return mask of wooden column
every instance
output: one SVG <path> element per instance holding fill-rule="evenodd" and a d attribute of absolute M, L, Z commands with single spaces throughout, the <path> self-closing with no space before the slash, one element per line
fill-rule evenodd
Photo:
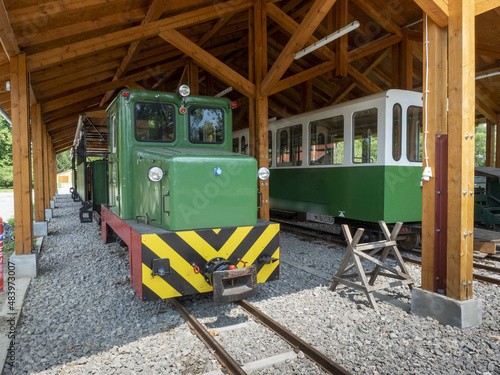
<path fill-rule="evenodd" d="M 408 34 L 408 29 L 404 27 L 403 32 L 403 36 L 401 44 L 401 56 L 400 60 L 401 70 L 401 75 L 400 82 L 402 86 L 401 88 L 407 90 L 413 90 L 413 42 L 409 39 Z"/>
<path fill-rule="evenodd" d="M 400 43 L 398 43 L 393 45 L 391 49 L 392 53 L 391 67 L 392 71 L 392 77 L 391 88 L 393 89 L 397 89 L 401 88 L 400 69 Z"/>
<path fill-rule="evenodd" d="M 313 89 L 312 80 L 308 80 L 302 84 L 303 92 L 302 96 L 303 112 L 308 112 L 313 110 Z"/>
<path fill-rule="evenodd" d="M 436 286 L 435 271 L 435 251 L 446 251 L 446 249 L 435 249 L 436 235 L 446 236 L 446 222 L 443 228 L 436 228 L 436 200 L 441 198 L 437 196 L 436 185 L 436 179 L 440 177 L 436 170 L 436 135 L 447 134 L 447 48 L 447 28 L 441 28 L 429 17 L 424 14 L 424 34 L 427 23 L 428 37 L 428 58 L 429 68 L 426 72 L 426 52 L 424 43 L 424 57 L 423 61 L 424 81 L 424 124 L 426 119 L 428 125 L 427 143 L 428 163 L 433 172 L 433 176 L 430 180 L 423 183 L 422 190 L 422 273 L 421 284 L 424 289 L 434 291 Z M 427 78 L 428 84 L 428 96 L 425 95 L 425 82 Z M 424 167 L 427 165 L 424 159 Z"/>
<path fill-rule="evenodd" d="M 347 60 L 348 50 L 348 35 L 343 35 L 345 36 L 340 37 L 336 43 L 336 74 L 343 77 L 347 77 L 348 58 Z M 336 30 L 330 31 L 333 32 L 340 29 L 344 27 L 348 24 L 348 4 L 347 0 L 337 0 L 335 7 L 336 7 Z"/>
<path fill-rule="evenodd" d="M 50 209 L 50 199 L 51 201 L 50 193 L 49 170 L 50 166 L 49 159 L 49 150 L 50 138 L 47 134 L 46 124 L 43 124 L 43 139 L 42 137 L 43 145 L 43 173 L 44 197 L 45 209 Z"/>
<path fill-rule="evenodd" d="M 495 135 L 494 137 L 495 125 L 489 120 L 487 120 L 486 125 L 486 157 L 485 166 L 488 167 L 494 167 L 495 155 Z"/>
<path fill-rule="evenodd" d="M 261 3 L 257 0 L 255 7 L 249 9 L 249 23 L 248 21 L 249 29 L 248 56 L 248 71 L 249 81 L 256 84 L 255 77 L 255 50 L 256 46 L 255 39 L 255 12 L 261 13 Z M 256 144 L 256 118 L 255 99 L 249 98 L 248 108 L 249 136 L 248 142 L 249 152 L 249 156 L 257 157 Z"/>
<path fill-rule="evenodd" d="M 255 61 L 255 82 L 256 86 L 255 107 L 255 122 L 256 156 L 258 163 L 258 167 L 269 167 L 268 148 L 268 96 L 261 93 L 261 86 L 263 79 L 267 72 L 267 23 L 266 0 L 257 0 L 254 11 L 254 37 L 255 53 L 254 57 Z M 264 182 L 259 180 L 259 190 L 262 194 L 262 206 L 259 212 L 259 217 L 264 220 L 269 220 L 269 180 Z"/>
<path fill-rule="evenodd" d="M 12 144 L 13 158 L 14 192 L 14 211 L 16 235 L 15 236 L 15 250 L 16 254 L 30 254 L 33 247 L 33 225 L 32 202 L 31 191 L 32 193 L 31 172 L 31 144 L 29 106 L 29 100 L 28 77 L 25 53 L 17 56 L 12 57 L 10 61 L 11 93 Z"/>
<path fill-rule="evenodd" d="M 31 120 L 32 124 L 31 128 L 32 132 L 33 162 L 34 174 L 34 194 L 35 216 L 35 221 L 40 222 L 45 221 L 45 206 L 44 183 L 44 169 L 43 146 L 43 139 L 44 137 L 40 104 L 35 104 L 31 106 Z"/>
<path fill-rule="evenodd" d="M 497 118 L 496 135 L 496 157 L 495 166 L 496 168 L 500 168 L 500 114 L 497 114 Z"/>
<path fill-rule="evenodd" d="M 52 144 L 52 139 L 51 142 L 49 146 L 50 158 L 49 183 L 50 181 L 50 199 L 54 199 L 57 188 L 57 182 L 56 161 L 56 155 L 55 150 Z"/>
<path fill-rule="evenodd" d="M 199 70 L 198 66 L 195 62 L 191 61 L 189 64 L 188 71 L 188 83 L 191 90 L 191 94 L 194 95 L 199 95 Z"/>
<path fill-rule="evenodd" d="M 448 297 L 463 300 L 472 297 L 473 291 L 472 284 L 473 252 L 474 210 L 474 145 L 475 103 L 475 43 L 474 0 L 450 0 L 449 5 L 449 120 L 448 195 L 448 233 L 447 282 L 446 293 Z"/>

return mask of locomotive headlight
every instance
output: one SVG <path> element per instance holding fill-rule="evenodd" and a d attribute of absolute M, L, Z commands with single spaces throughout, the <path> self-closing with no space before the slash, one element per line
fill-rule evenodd
<path fill-rule="evenodd" d="M 190 95 L 190 89 L 188 85 L 181 85 L 179 88 L 179 94 L 183 97 L 188 97 L 186 96 Z"/>
<path fill-rule="evenodd" d="M 148 176 L 149 180 L 153 182 L 157 182 L 161 180 L 163 178 L 164 174 L 163 170 L 159 167 L 156 166 L 152 167 L 148 170 Z"/>
<path fill-rule="evenodd" d="M 258 170 L 258 178 L 262 181 L 264 181 L 268 179 L 270 175 L 270 172 L 268 168 L 266 167 L 260 167 Z"/>

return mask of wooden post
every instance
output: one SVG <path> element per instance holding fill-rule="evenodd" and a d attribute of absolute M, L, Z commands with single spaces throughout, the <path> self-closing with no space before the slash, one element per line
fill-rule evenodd
<path fill-rule="evenodd" d="M 45 221 L 45 207 L 44 184 L 44 176 L 43 145 L 43 139 L 44 137 L 41 114 L 41 104 L 35 104 L 31 106 L 32 136 L 33 159 L 34 177 L 34 185 L 35 221 L 38 222 Z"/>
<path fill-rule="evenodd" d="M 400 70 L 400 43 L 398 43 L 393 45 L 391 49 L 392 53 L 392 60 L 391 64 L 392 72 L 392 79 L 391 88 L 394 89 L 400 89 L 401 87 Z"/>
<path fill-rule="evenodd" d="M 191 94 L 194 95 L 199 95 L 199 72 L 198 65 L 193 61 L 192 60 L 189 64 L 188 69 L 188 83 L 191 90 Z"/>
<path fill-rule="evenodd" d="M 258 0 L 255 5 L 254 16 L 255 76 L 256 95 L 255 98 L 255 118 L 256 130 L 255 134 L 256 144 L 256 156 L 258 163 L 258 167 L 269 167 L 268 146 L 268 96 L 261 93 L 262 82 L 267 70 L 267 23 L 266 0 Z M 259 217 L 264 220 L 269 220 L 269 181 L 259 181 L 259 190 L 262 195 L 261 207 L 259 211 Z"/>
<path fill-rule="evenodd" d="M 413 90 L 413 42 L 409 39 L 408 34 L 408 29 L 404 27 L 403 32 L 403 36 L 401 44 L 401 56 L 400 60 L 401 68 L 401 75 L 400 82 L 402 86 L 402 89 L 409 90 Z"/>
<path fill-rule="evenodd" d="M 56 154 L 54 146 L 53 146 L 51 142 L 50 151 L 50 159 L 51 167 L 49 172 L 51 191 L 51 199 L 54 199 L 56 193 L 57 187 L 57 173 L 56 158 Z"/>
<path fill-rule="evenodd" d="M 475 99 L 475 39 L 474 0 L 449 0 L 449 33 L 448 37 L 449 51 L 449 124 L 448 191 L 448 231 L 447 284 L 446 293 L 448 297 L 460 300 L 471 298 L 473 293 L 472 282 L 473 255 L 474 211 L 474 149 Z"/>
<path fill-rule="evenodd" d="M 494 135 L 495 125 L 489 120 L 487 120 L 486 125 L 486 157 L 485 166 L 488 167 L 492 167 L 494 166 L 495 156 L 495 139 Z"/>
<path fill-rule="evenodd" d="M 348 62 L 347 58 L 348 50 L 348 35 L 344 35 L 337 40 L 336 47 L 336 74 L 343 77 L 347 77 L 347 70 Z M 338 0 L 336 4 L 336 30 L 330 31 L 333 32 L 340 29 L 348 24 L 348 4 L 347 0 Z"/>
<path fill-rule="evenodd" d="M 424 14 L 424 34 L 427 23 L 428 37 L 428 62 L 429 68 L 427 73 L 426 66 L 426 52 L 424 43 L 424 60 L 423 64 L 424 78 L 424 110 L 424 124 L 427 119 L 428 132 L 427 137 L 427 159 L 429 166 L 433 172 L 433 176 L 430 180 L 423 183 L 422 190 L 422 277 L 421 284 L 424 289 L 434 291 L 436 283 L 435 276 L 435 251 L 446 251 L 446 249 L 435 249 L 435 240 L 438 229 L 442 236 L 446 236 L 446 228 L 440 228 L 436 228 L 436 157 L 435 153 L 436 135 L 441 134 L 447 134 L 447 28 L 441 28 L 429 17 Z M 429 95 L 425 96 L 425 82 L 427 78 Z M 424 168 L 426 164 L 424 159 Z"/>
<path fill-rule="evenodd" d="M 47 129 L 45 124 L 43 124 L 43 138 L 42 136 L 43 144 L 43 175 L 44 195 L 45 209 L 50 209 L 50 195 L 49 170 L 50 166 L 49 159 L 49 150 L 50 138 L 47 134 Z"/>
<path fill-rule="evenodd" d="M 250 82 L 256 84 L 255 75 L 255 66 L 256 62 L 255 57 L 255 50 L 256 46 L 255 37 L 255 12 L 261 12 L 261 4 L 258 0 L 254 7 L 249 9 L 249 31 L 248 54 L 248 74 Z M 255 103 L 255 98 L 249 98 L 248 109 L 249 133 L 248 145 L 249 149 L 249 156 L 256 157 L 257 154 L 256 149 L 256 122 L 255 118 L 256 114 Z"/>
<path fill-rule="evenodd" d="M 308 112 L 313 110 L 313 89 L 312 80 L 308 80 L 302 84 L 303 92 L 302 99 L 303 103 L 303 112 Z"/>
<path fill-rule="evenodd" d="M 31 170 L 31 146 L 29 106 L 29 101 L 28 76 L 25 53 L 17 56 L 12 57 L 10 61 L 11 91 L 12 144 L 13 158 L 14 190 L 14 213 L 16 234 L 15 237 L 15 250 L 16 254 L 31 254 L 33 246 L 33 223 L 32 202 L 31 191 L 32 193 Z"/>
<path fill-rule="evenodd" d="M 497 114 L 497 118 L 496 133 L 496 157 L 495 166 L 496 168 L 500 168 L 500 114 Z"/>

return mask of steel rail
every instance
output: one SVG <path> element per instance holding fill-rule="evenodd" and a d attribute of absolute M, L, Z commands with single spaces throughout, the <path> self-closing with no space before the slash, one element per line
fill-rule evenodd
<path fill-rule="evenodd" d="M 170 298 L 169 300 L 176 309 L 194 331 L 199 338 L 203 341 L 206 346 L 214 351 L 214 355 L 221 364 L 230 374 L 239 375 L 245 375 L 247 374 L 242 368 L 226 351 L 210 334 L 206 329 L 176 298 Z"/>
<path fill-rule="evenodd" d="M 314 238 L 318 235 L 320 239 L 333 243 L 343 245 L 345 246 L 345 241 L 336 238 L 332 239 L 335 235 L 329 232 L 326 232 L 322 230 L 288 223 L 280 223 L 280 227 L 282 230 L 297 234 L 297 233 Z M 496 285 L 500 285 L 500 279 L 473 273 L 473 278 L 477 280 Z M 493 273 L 497 273 L 500 274 L 500 269 L 495 267 L 479 264 L 481 263 L 474 262 L 472 267 L 479 269 L 483 269 Z M 421 265 L 421 260 L 406 257 L 402 257 L 405 262 Z M 411 250 L 411 251 L 402 250 L 400 251 L 420 256 L 419 252 Z M 316 234 L 307 233 L 307 231 L 315 233 Z"/>
<path fill-rule="evenodd" d="M 301 339 L 286 328 L 282 326 L 260 310 L 245 300 L 235 302 L 241 307 L 256 318 L 262 323 L 285 340 L 293 347 L 301 351 L 310 359 L 321 367 L 330 374 L 334 374 L 347 375 L 351 373 L 346 369 L 326 356 L 311 345 Z"/>

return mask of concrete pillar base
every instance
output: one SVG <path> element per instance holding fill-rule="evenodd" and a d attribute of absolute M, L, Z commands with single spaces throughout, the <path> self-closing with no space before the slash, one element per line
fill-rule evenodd
<path fill-rule="evenodd" d="M 419 288 L 413 287 L 412 294 L 411 311 L 417 315 L 427 317 L 431 317 L 445 325 L 449 325 L 461 328 L 469 328 L 479 326 L 482 321 L 482 301 L 474 298 L 462 301 L 457 300 Z"/>
<path fill-rule="evenodd" d="M 55 208 L 55 204 L 54 200 L 51 200 L 50 203 L 50 208 L 53 209 Z"/>
<path fill-rule="evenodd" d="M 27 277 L 36 277 L 38 273 L 39 263 L 38 258 L 38 254 L 13 254 L 10 258 L 8 267 L 9 271 L 14 270 L 16 278 Z"/>
<path fill-rule="evenodd" d="M 42 221 L 44 222 L 34 222 L 33 225 L 33 236 L 36 237 L 43 236 L 47 236 L 48 234 L 48 222 L 46 221 Z"/>
<path fill-rule="evenodd" d="M 50 209 L 45 209 L 45 216 L 46 220 L 52 219 L 53 216 L 53 212 L 52 208 L 48 208 Z"/>

